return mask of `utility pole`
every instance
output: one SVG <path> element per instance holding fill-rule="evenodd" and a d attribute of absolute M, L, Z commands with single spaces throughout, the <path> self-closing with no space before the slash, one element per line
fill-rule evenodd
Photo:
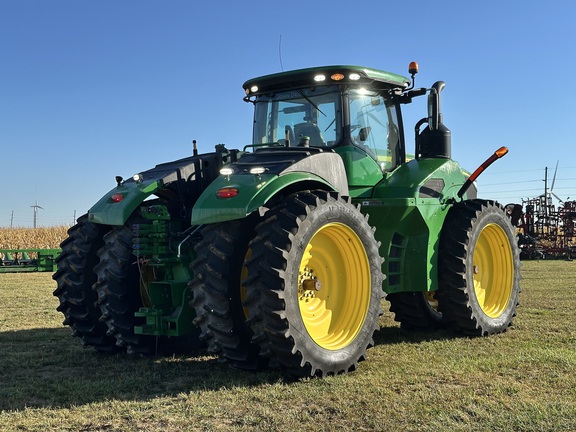
<path fill-rule="evenodd" d="M 545 217 L 547 220 L 548 214 L 548 208 L 547 210 L 548 202 L 548 188 L 547 184 L 548 174 L 548 169 L 549 168 L 545 167 L 545 171 L 544 188 L 544 207 Z"/>
<path fill-rule="evenodd" d="M 13 228 L 13 222 L 14 214 L 14 210 L 12 210 L 11 215 L 11 219 L 10 228 Z"/>
<path fill-rule="evenodd" d="M 37 228 L 38 210 L 39 209 L 43 209 L 42 207 L 37 204 L 37 200 L 36 203 L 36 204 L 32 206 L 31 206 L 34 210 L 33 228 Z"/>

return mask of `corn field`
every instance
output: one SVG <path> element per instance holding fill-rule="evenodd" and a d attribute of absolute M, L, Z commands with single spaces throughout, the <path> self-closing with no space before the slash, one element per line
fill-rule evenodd
<path fill-rule="evenodd" d="M 68 226 L 57 226 L 55 227 L 27 228 L 0 228 L 0 249 L 35 249 L 33 248 L 43 249 L 58 248 L 60 244 L 67 236 Z"/>

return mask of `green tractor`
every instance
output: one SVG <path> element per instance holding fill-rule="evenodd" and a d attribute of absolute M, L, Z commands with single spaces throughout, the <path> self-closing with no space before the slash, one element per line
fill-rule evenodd
<path fill-rule="evenodd" d="M 254 105 L 253 143 L 238 151 L 218 144 L 213 153 L 199 154 L 194 144 L 193 156 L 160 165 L 126 179 L 116 176 L 116 186 L 79 219 L 62 245 L 54 277 L 64 322 L 83 343 L 100 351 L 157 354 L 192 345 L 205 346 L 222 360 L 242 369 L 276 367 L 293 376 L 322 376 L 354 371 L 373 343 L 385 296 L 402 328 L 430 330 L 442 327 L 477 336 L 501 333 L 511 325 L 518 304 L 520 272 L 519 253 L 514 229 L 499 203 L 477 198 L 475 177 L 508 150 L 500 148 L 471 175 L 451 159 L 451 135 L 442 121 L 439 96 L 445 84 L 439 81 L 430 88 L 414 88 L 415 62 L 409 68 L 411 79 L 383 71 L 355 66 L 330 66 L 289 71 L 252 79 L 244 83 L 245 101 Z M 429 114 L 415 125 L 415 153 L 407 155 L 400 107 L 427 93 Z"/>

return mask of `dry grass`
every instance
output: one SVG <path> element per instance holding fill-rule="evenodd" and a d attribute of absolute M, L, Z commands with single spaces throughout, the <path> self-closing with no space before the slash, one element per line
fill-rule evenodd
<path fill-rule="evenodd" d="M 56 227 L 26 228 L 0 228 L 0 249 L 47 249 L 58 248 L 60 244 L 67 236 L 68 226 L 58 226 Z"/>
<path fill-rule="evenodd" d="M 572 431 L 576 430 L 576 330 L 574 325 L 576 262 L 556 261 L 524 262 L 522 302 L 514 327 L 504 334 L 486 338 L 463 338 L 447 332 L 411 333 L 399 329 L 389 313 L 384 314 L 374 348 L 358 371 L 348 375 L 291 382 L 274 371 L 251 373 L 232 370 L 201 352 L 165 358 L 132 358 L 122 355 L 106 356 L 82 347 L 61 324 L 62 316 L 55 311 L 58 300 L 51 295 L 55 285 L 48 274 L 0 274 L 0 431 L 168 431 L 342 431 Z"/>

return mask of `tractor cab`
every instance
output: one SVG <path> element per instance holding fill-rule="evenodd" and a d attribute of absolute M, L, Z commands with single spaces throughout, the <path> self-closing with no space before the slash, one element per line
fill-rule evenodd
<path fill-rule="evenodd" d="M 255 107 L 253 137 L 253 148 L 278 146 L 285 147 L 313 147 L 326 151 L 339 153 L 343 160 L 350 186 L 373 186 L 381 180 L 385 172 L 391 171 L 405 160 L 405 154 L 398 97 L 409 85 L 409 80 L 401 76 L 377 70 L 352 66 L 331 66 L 285 72 L 253 79 L 243 84 L 246 94 L 245 101 L 253 103 Z"/>

